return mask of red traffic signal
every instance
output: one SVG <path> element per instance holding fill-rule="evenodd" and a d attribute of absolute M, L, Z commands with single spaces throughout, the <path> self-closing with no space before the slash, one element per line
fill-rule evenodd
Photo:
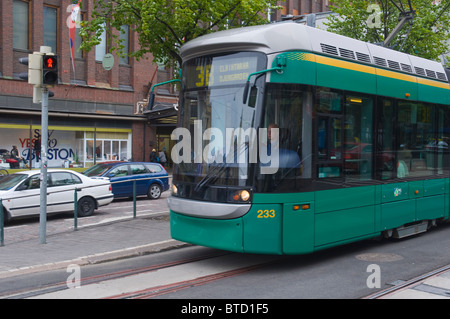
<path fill-rule="evenodd" d="M 46 57 L 44 61 L 44 67 L 50 69 L 54 69 L 55 65 L 55 61 L 53 57 Z"/>
<path fill-rule="evenodd" d="M 49 85 L 53 85 L 58 83 L 58 56 L 52 55 L 44 55 L 43 59 L 42 78 L 42 83 L 45 84 Z"/>

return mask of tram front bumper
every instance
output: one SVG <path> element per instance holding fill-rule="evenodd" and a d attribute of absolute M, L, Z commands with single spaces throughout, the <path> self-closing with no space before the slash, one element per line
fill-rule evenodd
<path fill-rule="evenodd" d="M 176 213 L 171 210 L 170 218 L 171 228 L 171 235 L 174 239 L 197 245 L 238 252 L 243 252 L 243 222 L 242 217 L 233 219 L 211 219 L 188 216 Z"/>
<path fill-rule="evenodd" d="M 208 212 L 198 206 L 198 211 L 194 214 L 192 209 L 186 209 L 187 206 L 174 205 L 172 198 L 169 202 L 169 206 L 171 214 L 171 235 L 174 239 L 198 245 L 237 252 L 272 254 L 282 254 L 282 236 L 281 231 L 282 209 L 280 204 L 250 204 L 246 207 L 239 208 L 240 205 L 232 205 L 241 213 L 225 214 L 233 218 L 224 218 L 220 211 L 224 212 L 224 206 L 220 203 L 207 203 L 210 207 L 210 214 L 205 213 Z M 201 204 L 197 201 L 192 201 L 189 204 L 187 199 L 186 201 L 174 201 L 179 204 L 183 203 L 192 205 L 192 203 Z M 217 217 L 220 214 L 222 218 Z M 245 214 L 241 214 L 244 210 Z"/>

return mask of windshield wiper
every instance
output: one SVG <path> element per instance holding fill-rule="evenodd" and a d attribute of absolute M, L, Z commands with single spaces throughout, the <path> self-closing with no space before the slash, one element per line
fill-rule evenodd
<path fill-rule="evenodd" d="M 196 186 L 194 190 L 197 192 L 201 191 L 206 185 L 210 184 L 211 181 L 216 181 L 220 176 L 223 171 L 228 168 L 228 169 L 232 167 L 231 166 L 227 166 L 227 164 L 232 164 L 227 162 L 228 158 L 225 158 L 225 161 L 219 165 L 218 166 L 214 166 L 214 168 L 207 173 L 199 182 Z M 236 161 L 238 159 L 240 154 L 242 154 L 247 148 L 248 150 L 248 146 L 245 142 L 236 153 L 235 156 Z"/>
<path fill-rule="evenodd" d="M 195 187 L 195 191 L 198 192 L 212 181 L 216 181 L 219 177 L 222 172 L 227 168 L 229 168 L 230 167 L 225 165 L 227 164 L 225 162 L 220 165 L 216 166 L 205 175 Z"/>

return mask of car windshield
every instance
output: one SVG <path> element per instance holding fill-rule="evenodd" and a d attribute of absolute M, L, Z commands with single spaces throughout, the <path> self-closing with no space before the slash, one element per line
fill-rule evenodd
<path fill-rule="evenodd" d="M 107 170 L 111 168 L 111 165 L 107 164 L 97 164 L 84 171 L 83 174 L 90 177 L 95 176 L 100 176 L 106 172 Z"/>
<path fill-rule="evenodd" d="M 13 175 L 8 175 L 1 178 L 0 181 L 0 190 L 8 190 L 12 188 L 22 181 L 26 179 L 28 176 L 29 175 L 21 174 L 11 174 Z"/>

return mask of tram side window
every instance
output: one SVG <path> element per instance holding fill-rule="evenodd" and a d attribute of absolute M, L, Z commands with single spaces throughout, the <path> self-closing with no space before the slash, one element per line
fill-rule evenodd
<path fill-rule="evenodd" d="M 344 131 L 345 141 L 343 149 L 344 167 L 345 176 L 347 181 L 356 180 L 367 180 L 372 178 L 373 164 L 373 114 L 373 98 L 365 97 L 354 95 L 347 95 L 345 101 L 345 116 Z"/>
<path fill-rule="evenodd" d="M 265 93 L 264 115 L 263 119 L 262 128 L 269 128 L 274 127 L 279 129 L 278 141 L 279 149 L 279 166 L 278 171 L 274 174 L 260 174 L 258 178 L 258 188 L 264 192 L 294 192 L 308 184 L 302 183 L 302 179 L 311 178 L 311 127 L 312 93 L 305 87 L 299 85 L 279 84 L 269 84 Z"/>
<path fill-rule="evenodd" d="M 440 105 L 437 111 L 438 113 L 437 119 L 438 123 L 438 137 L 436 142 L 427 146 L 430 148 L 434 148 L 437 152 L 437 174 L 450 174 L 450 151 L 449 147 L 450 141 L 450 110 Z"/>
<path fill-rule="evenodd" d="M 393 100 L 384 99 L 380 103 L 377 112 L 377 123 L 378 121 L 377 130 L 375 155 L 376 163 L 376 169 L 377 179 L 385 180 L 394 178 L 396 170 L 395 145 L 394 143 L 395 139 L 394 124 L 396 119 L 395 112 L 395 105 Z"/>
<path fill-rule="evenodd" d="M 339 92 L 330 91 L 326 89 L 317 91 L 316 98 L 317 126 L 316 130 L 317 156 L 317 170 L 318 178 L 332 178 L 341 177 L 343 172 L 342 167 L 342 156 L 343 136 L 342 132 L 343 120 L 342 104 L 341 100 L 342 96 Z"/>
<path fill-rule="evenodd" d="M 348 182 L 372 179 L 374 167 L 373 162 L 373 121 L 374 101 L 373 97 L 350 93 L 342 94 L 338 92 L 323 89 L 317 92 L 316 108 L 317 112 L 317 171 L 319 179 L 342 177 Z"/>
<path fill-rule="evenodd" d="M 433 175 L 435 170 L 435 149 L 434 145 L 437 143 L 435 139 L 433 125 L 434 121 L 433 112 L 433 106 L 428 104 L 416 103 L 405 101 L 398 101 L 398 116 L 397 151 L 397 178 L 424 176 Z"/>

